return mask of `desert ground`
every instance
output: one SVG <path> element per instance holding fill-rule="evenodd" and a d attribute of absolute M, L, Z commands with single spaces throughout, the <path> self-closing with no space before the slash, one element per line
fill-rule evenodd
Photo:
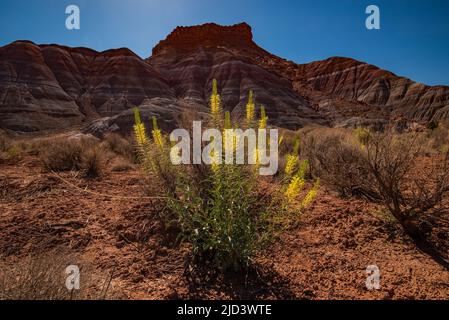
<path fill-rule="evenodd" d="M 242 272 L 227 271 L 223 272 L 214 271 L 206 265 L 193 268 L 188 263 L 190 244 L 177 241 L 175 232 L 163 228 L 156 216 L 163 205 L 159 199 L 145 198 L 158 192 L 158 181 L 144 175 L 139 165 L 108 149 L 104 158 L 104 166 L 101 177 L 86 178 L 80 170 L 57 172 L 46 170 L 39 151 L 32 147 L 24 145 L 23 138 L 12 139 L 21 148 L 20 152 L 4 152 L 0 166 L 0 259 L 0 298 L 152 299 L 449 299 L 449 269 L 446 261 L 449 251 L 449 217 L 447 213 L 422 215 L 420 227 L 426 228 L 426 237 L 437 256 L 418 246 L 399 224 L 388 216 L 382 204 L 356 197 L 343 197 L 323 183 L 313 204 L 266 249 L 255 257 L 250 268 Z M 64 267 L 69 264 L 81 265 L 81 290 L 73 293 L 64 288 Z M 367 277 L 366 268 L 371 265 L 377 265 L 381 274 L 380 289 L 368 290 L 365 283 Z M 43 280 L 33 282 L 36 288 L 29 288 L 29 279 L 42 274 Z M 25 141 L 39 141 L 43 138 L 32 138 Z"/>

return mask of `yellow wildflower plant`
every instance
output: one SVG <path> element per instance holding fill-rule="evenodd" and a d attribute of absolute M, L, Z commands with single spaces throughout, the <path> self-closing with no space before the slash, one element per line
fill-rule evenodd
<path fill-rule="evenodd" d="M 210 97 L 210 109 L 212 117 L 214 121 L 218 121 L 220 119 L 221 109 L 221 99 L 218 93 L 218 89 L 217 80 L 213 78 L 213 82 L 212 93 Z"/>
<path fill-rule="evenodd" d="M 294 173 L 297 167 L 299 157 L 297 155 L 289 154 L 286 156 L 286 160 L 285 173 L 287 177 L 291 177 Z"/>
<path fill-rule="evenodd" d="M 160 148 L 163 148 L 164 145 L 163 140 L 162 134 L 158 127 L 157 120 L 157 119 L 154 115 L 152 118 L 153 126 L 152 135 L 154 143 Z"/>
<path fill-rule="evenodd" d="M 303 160 L 300 165 L 299 168 L 298 172 L 294 175 L 289 184 L 285 193 L 286 198 L 289 202 L 293 202 L 302 190 L 305 184 L 305 176 L 308 165 L 308 161 L 307 160 Z"/>
<path fill-rule="evenodd" d="M 230 129 L 232 128 L 231 115 L 229 111 L 226 111 L 225 114 L 224 129 Z"/>
<path fill-rule="evenodd" d="M 315 183 L 313 187 L 307 194 L 303 200 L 301 206 L 304 208 L 308 208 L 312 203 L 315 199 L 317 195 L 320 184 L 320 180 L 318 179 Z"/>
<path fill-rule="evenodd" d="M 135 136 L 137 144 L 139 147 L 143 147 L 148 141 L 148 139 L 146 133 L 145 127 L 141 120 L 140 113 L 139 109 L 137 107 L 133 109 L 135 118 L 134 131 Z"/>
<path fill-rule="evenodd" d="M 263 106 L 261 106 L 260 115 L 259 125 L 259 129 L 266 129 L 267 125 L 268 118 L 266 114 L 265 107 Z"/>
<path fill-rule="evenodd" d="M 250 89 L 249 94 L 248 101 L 246 107 L 246 117 L 247 121 L 249 124 L 253 122 L 255 117 L 255 106 L 253 96 L 253 91 L 251 90 Z"/>
<path fill-rule="evenodd" d="M 286 199 L 287 197 L 288 202 L 293 202 L 302 190 L 304 186 L 305 182 L 305 179 L 298 174 L 294 176 L 289 184 L 285 193 Z"/>
<path fill-rule="evenodd" d="M 299 157 L 298 155 L 300 142 L 299 137 L 297 137 L 294 143 L 293 152 L 287 155 L 286 158 L 286 164 L 284 172 L 287 177 L 291 177 L 295 172 L 297 168 L 298 160 L 299 162 Z M 302 164 L 303 166 L 304 162 L 304 160 Z"/>

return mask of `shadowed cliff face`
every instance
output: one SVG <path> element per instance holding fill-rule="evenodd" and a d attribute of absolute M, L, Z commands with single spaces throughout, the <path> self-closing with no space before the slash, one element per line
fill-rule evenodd
<path fill-rule="evenodd" d="M 132 123 L 131 107 L 140 106 L 145 115 L 156 115 L 167 128 L 173 127 L 176 119 L 184 110 L 194 110 L 206 114 L 212 79 L 217 78 L 224 109 L 231 111 L 235 118 L 243 115 L 248 92 L 251 88 L 255 93 L 257 106 L 265 105 L 271 124 L 293 129 L 309 124 L 336 125 L 381 124 L 393 119 L 405 119 L 424 122 L 432 120 L 449 119 L 449 87 L 441 86 L 429 87 L 395 75 L 371 65 L 348 58 L 332 58 L 322 61 L 299 65 L 275 56 L 254 44 L 250 26 L 244 23 L 231 26 L 221 26 L 211 23 L 192 27 L 178 27 L 155 47 L 150 58 L 143 60 L 128 49 L 119 49 L 100 52 L 85 48 L 71 48 L 55 45 L 38 45 L 25 41 L 18 41 L 0 48 L 0 127 L 18 131 L 35 131 L 64 128 L 74 125 L 93 123 L 90 127 L 99 130 L 117 129 L 128 130 Z"/>
<path fill-rule="evenodd" d="M 6 128 L 19 131 L 34 131 L 61 128 L 78 124 L 90 118 L 115 115 L 136 105 L 140 105 L 152 99 L 174 99 L 173 91 L 154 69 L 129 50 L 125 49 L 112 50 L 100 53 L 89 49 L 79 48 L 70 48 L 54 45 L 38 46 L 29 42 L 16 42 L 0 49 L 0 126 Z"/>

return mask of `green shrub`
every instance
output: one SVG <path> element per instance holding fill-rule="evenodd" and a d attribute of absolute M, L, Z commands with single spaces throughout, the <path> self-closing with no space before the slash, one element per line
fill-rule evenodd
<path fill-rule="evenodd" d="M 15 144 L 8 148 L 6 152 L 8 159 L 16 159 L 20 157 L 23 151 L 22 150 L 19 145 L 18 145 Z"/>

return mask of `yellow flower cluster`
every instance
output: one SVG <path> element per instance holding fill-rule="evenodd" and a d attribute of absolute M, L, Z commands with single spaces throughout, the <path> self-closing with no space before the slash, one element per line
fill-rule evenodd
<path fill-rule="evenodd" d="M 291 177 L 294 173 L 296 169 L 298 161 L 298 156 L 292 154 L 288 154 L 286 158 L 285 174 L 289 177 Z"/>
<path fill-rule="evenodd" d="M 303 160 L 300 165 L 299 168 L 298 172 L 294 175 L 289 184 L 285 193 L 286 198 L 290 202 L 294 201 L 295 199 L 303 189 L 305 182 L 305 174 L 308 166 L 308 162 L 307 160 Z M 293 169 L 292 173 L 292 175 L 294 171 Z"/>
<path fill-rule="evenodd" d="M 295 175 L 292 179 L 286 190 L 285 195 L 287 199 L 289 202 L 293 202 L 298 195 L 302 190 L 304 186 L 305 183 L 305 179 L 299 175 Z"/>
<path fill-rule="evenodd" d="M 221 100 L 219 95 L 218 92 L 217 80 L 215 79 L 214 78 L 213 83 L 212 94 L 210 98 L 210 105 L 212 117 L 214 121 L 218 121 L 220 117 L 221 109 Z"/>
<path fill-rule="evenodd" d="M 158 127 L 157 122 L 157 120 L 155 116 L 152 117 L 153 124 L 153 128 L 152 132 L 153 140 L 155 143 L 159 148 L 163 148 L 163 139 L 162 134 Z"/>
<path fill-rule="evenodd" d="M 248 101 L 246 107 L 246 115 L 248 123 L 251 123 L 253 120 L 254 122 L 255 114 L 255 105 L 253 99 L 253 91 L 251 90 L 250 89 L 249 94 Z"/>
<path fill-rule="evenodd" d="M 259 122 L 259 129 L 266 129 L 267 125 L 268 118 L 266 114 L 265 107 L 263 106 L 261 106 L 261 116 Z"/>
<path fill-rule="evenodd" d="M 319 178 L 315 183 L 312 189 L 308 192 L 306 196 L 303 200 L 301 205 L 305 208 L 309 207 L 310 205 L 314 200 L 316 198 L 320 183 Z"/>
<path fill-rule="evenodd" d="M 256 147 L 254 151 L 254 162 L 256 165 L 257 166 L 261 165 L 260 164 L 260 150 Z"/>
<path fill-rule="evenodd" d="M 146 133 L 145 127 L 141 120 L 140 113 L 138 108 L 133 108 L 135 119 L 134 132 L 138 146 L 143 147 L 148 141 L 148 139 Z"/>
<path fill-rule="evenodd" d="M 226 110 L 225 115 L 224 123 L 223 138 L 223 144 L 225 147 L 225 149 L 230 149 L 235 150 L 235 137 L 234 135 L 234 139 L 230 139 L 229 142 L 227 138 L 226 130 L 232 129 L 232 125 L 230 112 Z"/>

